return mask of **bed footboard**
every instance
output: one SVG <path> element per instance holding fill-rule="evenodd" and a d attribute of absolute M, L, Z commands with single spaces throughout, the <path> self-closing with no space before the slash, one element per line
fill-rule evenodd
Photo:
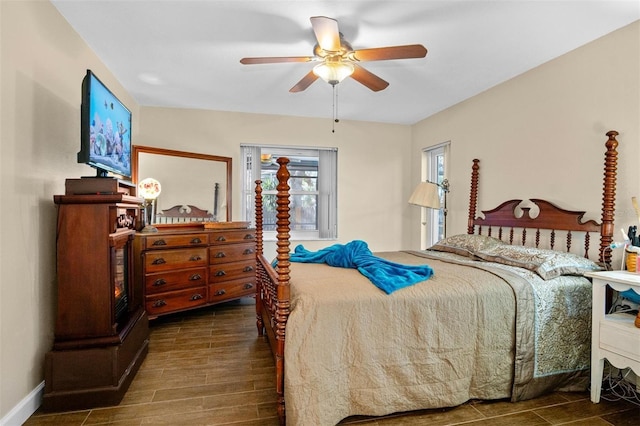
<path fill-rule="evenodd" d="M 262 189 L 260 180 L 256 180 L 256 197 L 255 202 L 257 241 L 257 254 L 256 320 L 259 336 L 266 335 L 275 359 L 276 373 L 277 408 L 280 425 L 285 425 L 284 374 L 284 360 L 285 330 L 290 311 L 289 268 L 290 239 L 289 188 L 288 182 L 290 174 L 286 167 L 289 160 L 282 157 L 277 160 L 280 166 L 276 175 L 278 179 L 277 194 L 277 260 L 275 268 L 263 255 L 263 220 Z"/>

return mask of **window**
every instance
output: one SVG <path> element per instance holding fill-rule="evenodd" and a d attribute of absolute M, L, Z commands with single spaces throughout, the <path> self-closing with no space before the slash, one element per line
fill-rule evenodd
<path fill-rule="evenodd" d="M 262 179 L 263 197 L 263 226 L 265 239 L 275 239 L 276 231 L 276 207 L 277 182 L 276 173 L 279 166 L 276 160 L 280 157 L 287 157 L 290 161 L 288 165 L 289 169 L 291 238 L 301 240 L 308 239 L 335 239 L 337 235 L 337 148 L 305 148 L 241 144 L 244 172 L 242 209 L 245 221 L 255 222 L 255 180 Z"/>
<path fill-rule="evenodd" d="M 440 209 L 434 209 L 422 208 L 422 221 L 423 227 L 421 241 L 421 245 L 423 249 L 431 246 L 441 239 L 445 237 L 446 231 L 446 204 L 445 193 L 440 187 L 441 205 L 444 207 Z M 422 160 L 423 165 L 422 180 L 427 180 L 441 185 L 446 177 L 446 166 L 450 143 L 447 142 L 424 150 Z"/>

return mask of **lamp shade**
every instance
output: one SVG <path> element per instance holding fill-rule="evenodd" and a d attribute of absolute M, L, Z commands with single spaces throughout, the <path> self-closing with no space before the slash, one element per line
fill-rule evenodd
<path fill-rule="evenodd" d="M 154 200 L 160 195 L 161 191 L 161 186 L 159 182 L 155 179 L 151 178 L 146 178 L 139 182 L 138 187 L 138 195 L 146 200 Z"/>
<path fill-rule="evenodd" d="M 438 185 L 434 183 L 430 182 L 421 182 L 415 189 L 409 200 L 409 203 L 420 206 L 429 208 L 438 209 L 441 207 L 439 189 Z"/>
<path fill-rule="evenodd" d="M 317 65 L 313 69 L 313 73 L 328 83 L 334 85 L 339 83 L 354 72 L 354 67 L 351 63 L 339 61 L 331 61 L 327 60 Z"/>

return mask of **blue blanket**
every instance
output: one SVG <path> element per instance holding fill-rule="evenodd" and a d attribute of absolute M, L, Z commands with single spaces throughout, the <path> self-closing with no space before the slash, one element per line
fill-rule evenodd
<path fill-rule="evenodd" d="M 405 287 L 429 279 L 434 272 L 429 265 L 404 265 L 392 262 L 373 255 L 365 241 L 355 240 L 344 245 L 336 244 L 314 252 L 305 249 L 302 245 L 298 245 L 290 256 L 290 262 L 315 263 L 325 263 L 331 266 L 356 269 L 376 286 L 388 294 Z"/>

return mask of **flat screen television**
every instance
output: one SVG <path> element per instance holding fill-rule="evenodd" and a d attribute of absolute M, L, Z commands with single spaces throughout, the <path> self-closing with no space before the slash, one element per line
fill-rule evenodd
<path fill-rule="evenodd" d="M 109 172 L 116 174 L 127 180 L 131 178 L 131 113 L 105 85 L 99 80 L 91 70 L 87 71 L 82 83 L 81 128 L 81 148 L 77 155 L 77 163 L 85 163 L 96 169 L 98 177 L 108 177 Z"/>

